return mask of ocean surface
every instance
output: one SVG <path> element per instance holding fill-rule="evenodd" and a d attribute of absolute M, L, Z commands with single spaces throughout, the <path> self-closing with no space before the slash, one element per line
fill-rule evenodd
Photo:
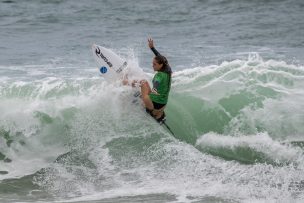
<path fill-rule="evenodd" d="M 256 1 L 200 0 L 168 0 L 164 1 L 116 0 L 85 1 L 77 0 L 0 0 L 0 202 L 131 202 L 225 202 L 304 202 L 304 11 L 304 0 L 260 0 Z M 109 84 L 99 73 L 90 48 L 93 43 L 110 48 L 135 67 L 147 73 L 147 77 L 151 79 L 153 54 L 147 46 L 147 37 L 153 37 L 156 48 L 167 57 L 173 70 L 172 87 L 166 111 L 168 124 L 174 135 L 147 115 L 139 103 L 133 102 L 132 87 Z"/>

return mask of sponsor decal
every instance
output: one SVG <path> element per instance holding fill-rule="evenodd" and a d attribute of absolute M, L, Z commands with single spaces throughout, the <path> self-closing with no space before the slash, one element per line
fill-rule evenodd
<path fill-rule="evenodd" d="M 103 65 L 100 69 L 100 71 L 103 75 L 104 74 L 107 72 L 107 68 L 104 66 Z"/>
<path fill-rule="evenodd" d="M 127 66 L 127 62 L 124 62 L 122 66 L 117 69 L 116 72 L 119 73 Z"/>
<path fill-rule="evenodd" d="M 95 52 L 95 53 L 97 56 L 105 61 L 105 63 L 109 65 L 109 67 L 112 67 L 113 66 L 111 62 L 104 56 L 99 47 L 96 47 Z"/>

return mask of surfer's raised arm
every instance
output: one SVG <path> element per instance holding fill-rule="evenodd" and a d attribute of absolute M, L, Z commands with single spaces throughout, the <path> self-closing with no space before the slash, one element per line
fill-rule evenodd
<path fill-rule="evenodd" d="M 163 56 L 155 49 L 153 39 L 152 38 L 148 38 L 148 45 L 151 50 L 152 50 L 156 57 L 157 56 Z M 170 71 L 168 72 L 172 72 L 171 69 L 171 68 L 166 58 L 165 62 L 166 60 L 166 65 L 169 70 L 170 68 Z"/>
<path fill-rule="evenodd" d="M 151 50 L 152 50 L 155 55 L 156 56 L 162 55 L 155 49 L 153 39 L 152 38 L 148 38 L 148 45 Z"/>

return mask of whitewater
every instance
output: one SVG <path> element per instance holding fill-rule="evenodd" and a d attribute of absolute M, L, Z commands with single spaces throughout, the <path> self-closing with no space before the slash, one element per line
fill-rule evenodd
<path fill-rule="evenodd" d="M 304 130 L 303 123 L 303 68 L 273 60 L 265 61 L 253 52 L 246 61 L 236 60 L 218 65 L 194 68 L 175 72 L 173 78 L 172 91 L 167 111 L 167 122 L 174 132 L 173 136 L 146 114 L 141 106 L 132 102 L 132 90 L 128 87 L 108 84 L 99 77 L 49 77 L 41 78 L 37 76 L 43 72 L 32 71 L 31 67 L 26 67 L 27 74 L 36 76 L 37 80 L 12 82 L 2 79 L 0 94 L 1 126 L 1 187 L 3 201 L 13 201 L 22 199 L 28 201 L 84 201 L 110 199 L 119 202 L 128 201 L 132 202 L 139 198 L 166 201 L 192 201 L 196 200 L 221 201 L 249 201 L 262 199 L 289 201 L 303 199 L 304 177 L 303 143 L 301 139 Z M 12 66 L 5 69 L 16 70 L 26 69 L 21 66 Z M 87 69 L 88 75 L 97 69 Z M 37 70 L 38 65 L 33 68 Z"/>

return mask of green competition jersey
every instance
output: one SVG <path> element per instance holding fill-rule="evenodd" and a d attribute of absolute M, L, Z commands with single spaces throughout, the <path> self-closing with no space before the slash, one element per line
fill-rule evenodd
<path fill-rule="evenodd" d="M 152 81 L 153 85 L 153 87 L 152 91 L 149 95 L 151 100 L 154 102 L 161 104 L 167 104 L 169 94 L 171 83 L 170 79 L 170 75 L 166 73 L 162 72 L 157 72 L 154 77 Z"/>

